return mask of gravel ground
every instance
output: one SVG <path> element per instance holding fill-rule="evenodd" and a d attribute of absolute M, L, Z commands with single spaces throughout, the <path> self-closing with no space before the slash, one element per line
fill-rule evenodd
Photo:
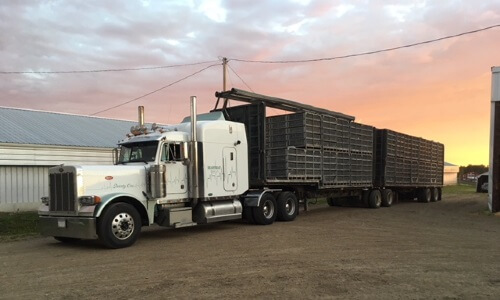
<path fill-rule="evenodd" d="M 229 222 L 175 230 L 156 227 L 144 229 L 137 243 L 128 249 L 106 250 L 94 241 L 84 241 L 71 245 L 59 243 L 51 238 L 39 238 L 0 244 L 0 299 L 77 299 L 100 298 L 116 299 L 215 298 L 261 298 L 265 299 L 344 298 L 390 299 L 399 298 L 421 299 L 438 298 L 498 299 L 500 292 L 500 217 L 486 213 L 487 197 L 484 193 L 461 195 L 445 195 L 443 201 L 435 203 L 402 202 L 390 208 L 372 209 L 315 205 L 292 222 L 263 226 L 249 225 L 244 222 Z"/>

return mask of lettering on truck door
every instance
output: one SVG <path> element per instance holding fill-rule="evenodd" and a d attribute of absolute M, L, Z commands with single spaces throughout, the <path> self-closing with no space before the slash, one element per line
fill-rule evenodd
<path fill-rule="evenodd" d="M 224 190 L 228 191 L 232 191 L 236 190 L 237 186 L 237 172 L 236 153 L 236 149 L 231 147 L 227 147 L 223 149 L 223 168 L 224 186 Z"/>

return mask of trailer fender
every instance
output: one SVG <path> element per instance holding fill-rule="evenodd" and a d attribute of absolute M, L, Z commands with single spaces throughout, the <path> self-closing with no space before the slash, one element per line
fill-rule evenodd
<path fill-rule="evenodd" d="M 248 207 L 258 207 L 260 204 L 261 199 L 264 194 L 269 193 L 280 192 L 283 190 L 279 189 L 264 189 L 260 190 L 251 190 L 242 196 L 242 200 L 243 206 Z"/>

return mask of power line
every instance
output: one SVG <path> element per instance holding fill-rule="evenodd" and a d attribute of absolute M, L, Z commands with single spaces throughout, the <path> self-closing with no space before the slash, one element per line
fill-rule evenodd
<path fill-rule="evenodd" d="M 251 90 L 250 91 L 254 92 L 252 88 L 241 78 L 243 77 L 240 77 L 236 71 L 228 64 L 227 65 L 234 74 L 243 82 L 246 86 L 247 87 Z"/>
<path fill-rule="evenodd" d="M 107 69 L 85 70 L 56 71 L 0 71 L 0 75 L 25 74 L 68 74 L 89 73 L 112 72 L 132 71 L 145 70 L 165 69 L 172 68 L 190 66 L 198 65 L 218 62 L 215 60 L 210 61 L 206 61 L 193 63 L 170 65 L 160 66 L 147 67 L 129 68 Z"/>
<path fill-rule="evenodd" d="M 212 64 L 197 71 L 193 73 L 175 81 L 162 87 L 143 95 L 122 103 L 103 110 L 96 112 L 90 115 L 92 116 L 114 109 L 121 106 L 125 105 L 143 98 L 160 91 L 171 86 L 187 79 L 204 71 L 214 66 L 218 66 L 220 64 Z"/>
<path fill-rule="evenodd" d="M 472 34 L 491 29 L 498 27 L 500 27 L 500 24 L 496 24 L 491 26 L 461 33 L 438 38 L 415 43 L 394 47 L 377 50 L 358 53 L 339 56 L 331 57 L 320 58 L 299 60 L 277 60 L 273 61 L 257 60 L 250 60 L 233 58 L 229 58 L 229 60 L 251 63 L 283 64 L 288 63 L 301 63 L 323 61 L 327 61 L 368 55 L 397 50 L 436 42 L 461 36 Z"/>

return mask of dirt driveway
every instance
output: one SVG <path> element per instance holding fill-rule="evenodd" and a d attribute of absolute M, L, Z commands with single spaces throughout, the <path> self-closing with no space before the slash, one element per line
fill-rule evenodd
<path fill-rule="evenodd" d="M 129 248 L 117 250 L 104 249 L 94 242 L 85 242 L 67 246 L 48 237 L 0 244 L 0 298 L 39 299 L 65 298 L 70 299 L 95 298 L 119 299 L 212 298 L 283 298 L 380 298 L 486 298 L 497 299 L 500 294 L 500 217 L 486 215 L 486 195 L 480 194 L 447 196 L 442 202 L 425 204 L 414 202 L 400 203 L 392 207 L 375 210 L 362 208 L 314 206 L 306 213 L 302 212 L 296 221 L 289 223 L 276 223 L 270 226 L 254 226 L 241 222 L 230 222 L 183 229 L 149 228 L 143 232 L 137 243 Z"/>

